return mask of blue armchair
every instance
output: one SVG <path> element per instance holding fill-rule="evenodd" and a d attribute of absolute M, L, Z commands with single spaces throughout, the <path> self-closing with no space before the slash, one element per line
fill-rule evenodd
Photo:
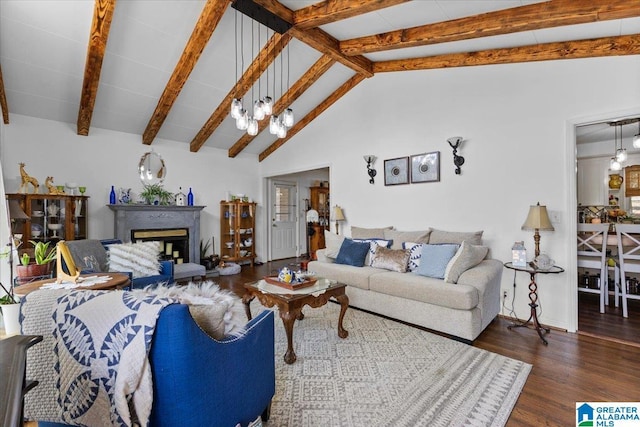
<path fill-rule="evenodd" d="M 101 240 L 89 239 L 81 240 L 67 241 L 66 243 L 76 266 L 84 273 L 99 272 L 104 272 L 108 271 L 107 263 L 108 261 L 108 245 L 112 244 L 121 243 L 121 241 L 116 239 Z M 173 261 L 161 261 L 161 267 L 158 275 L 137 278 L 133 279 L 130 272 L 122 272 L 129 274 L 131 279 L 131 288 L 138 289 L 151 285 L 161 283 L 173 283 L 174 279 L 174 266 Z M 90 270 L 85 269 L 86 263 L 84 258 L 93 257 L 98 264 Z"/>
<path fill-rule="evenodd" d="M 247 333 L 240 338 L 232 337 L 217 342 L 203 332 L 192 318 L 186 305 L 174 304 L 163 309 L 159 316 L 150 353 L 150 361 L 153 377 L 153 403 L 151 411 L 150 426 L 157 427 L 196 426 L 211 427 L 233 427 L 239 424 L 244 427 L 261 416 L 264 421 L 268 420 L 271 400 L 275 393 L 274 316 L 272 311 L 265 310 L 247 324 Z M 38 422 L 39 427 L 61 427 L 65 424 Z"/>

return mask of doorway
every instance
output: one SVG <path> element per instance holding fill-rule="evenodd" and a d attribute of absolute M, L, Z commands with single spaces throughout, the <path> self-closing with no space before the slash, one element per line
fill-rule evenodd
<path fill-rule="evenodd" d="M 270 195 L 269 214 L 271 230 L 270 245 L 271 260 L 296 257 L 298 254 L 298 240 L 297 231 L 299 227 L 298 216 L 297 194 L 298 194 L 297 184 L 293 182 L 278 181 L 274 180 L 271 185 Z"/>
<path fill-rule="evenodd" d="M 608 169 L 614 144 L 623 145 L 622 141 L 618 144 L 617 137 L 609 123 L 618 121 L 623 117 L 638 117 L 638 112 L 634 111 L 607 117 L 601 116 L 597 119 L 575 124 L 575 137 L 573 146 L 575 150 L 576 172 L 575 186 L 578 211 L 575 217 L 575 223 L 585 221 L 585 215 L 578 215 L 582 211 L 598 211 L 600 205 L 603 212 L 615 208 L 619 208 L 626 212 L 631 206 L 631 199 L 624 197 L 625 193 L 608 187 L 609 174 L 614 173 Z M 577 324 L 577 333 L 615 341 L 624 342 L 634 345 L 640 345 L 640 301 L 628 299 L 629 318 L 623 318 L 621 307 L 615 307 L 612 283 L 608 286 L 610 290 L 610 303 L 605 309 L 605 313 L 600 313 L 599 297 L 597 293 L 578 292 L 579 287 L 595 286 L 595 271 L 576 269 L 575 279 L 577 283 L 575 289 Z M 624 140 L 624 148 L 629 149 L 629 161 L 624 165 L 640 164 L 640 150 L 631 147 L 631 139 L 638 127 L 625 129 L 625 134 L 620 138 Z M 618 219 L 605 214 L 602 220 L 612 223 L 612 232 Z M 618 173 L 624 176 L 624 169 Z M 610 204 L 612 197 L 614 203 Z"/>

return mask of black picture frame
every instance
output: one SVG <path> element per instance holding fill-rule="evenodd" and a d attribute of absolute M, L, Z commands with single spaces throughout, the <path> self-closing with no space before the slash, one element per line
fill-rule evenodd
<path fill-rule="evenodd" d="M 435 152 L 424 153 L 411 156 L 411 183 L 417 183 L 436 182 L 440 181 L 440 151 L 433 151 Z"/>
<path fill-rule="evenodd" d="M 408 184 L 409 182 L 409 157 L 408 156 L 391 159 L 384 160 L 384 166 L 385 186 Z"/>

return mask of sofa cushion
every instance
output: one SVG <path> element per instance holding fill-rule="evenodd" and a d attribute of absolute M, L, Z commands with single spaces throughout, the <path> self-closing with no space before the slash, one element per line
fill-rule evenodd
<path fill-rule="evenodd" d="M 453 286 L 439 279 L 422 276 L 412 273 L 400 273 L 387 271 L 371 275 L 369 279 L 369 286 L 371 291 L 436 305 L 461 310 L 469 310 L 474 308 L 478 305 L 480 300 L 479 291 L 474 286 L 461 284 Z"/>
<path fill-rule="evenodd" d="M 441 244 L 445 243 L 460 244 L 464 241 L 467 241 L 472 244 L 477 245 L 482 245 L 482 239 L 483 231 L 469 232 L 452 232 L 432 229 L 429 239 L 429 244 Z"/>
<path fill-rule="evenodd" d="M 384 238 L 384 230 L 390 230 L 393 228 L 392 226 L 379 228 L 366 228 L 351 226 L 351 238 L 356 239 L 380 238 Z"/>
<path fill-rule="evenodd" d="M 394 271 L 402 273 L 406 272 L 410 253 L 409 250 L 399 249 L 390 249 L 379 245 L 371 256 L 371 267 Z"/>
<path fill-rule="evenodd" d="M 419 267 L 422 253 L 422 243 L 410 242 L 403 242 L 402 246 L 404 250 L 408 250 L 410 254 L 408 263 L 407 270 L 411 272 L 415 272 Z"/>
<path fill-rule="evenodd" d="M 383 239 L 353 239 L 353 241 L 360 242 L 365 242 L 370 244 L 370 248 L 365 260 L 364 264 L 371 266 L 371 261 L 372 257 L 375 252 L 377 247 L 383 247 L 387 248 L 391 247 L 392 241 Z"/>
<path fill-rule="evenodd" d="M 450 261 L 456 253 L 459 247 L 457 244 L 423 244 L 420 264 L 416 272 L 420 275 L 436 278 L 443 279 L 445 274 L 446 268 Z"/>
<path fill-rule="evenodd" d="M 447 266 L 445 273 L 445 281 L 449 283 L 456 283 L 461 274 L 480 263 L 487 255 L 489 248 L 487 247 L 474 245 L 467 242 L 468 241 L 463 241 L 457 252 Z"/>
<path fill-rule="evenodd" d="M 114 272 L 131 272 L 134 279 L 142 277 L 157 275 L 160 270 L 159 254 L 160 255 L 161 242 L 155 241 L 115 244 L 108 246 L 109 258 L 109 271 Z"/>
<path fill-rule="evenodd" d="M 343 241 L 344 241 L 345 237 L 332 233 L 326 229 L 324 232 L 326 251 L 325 249 L 324 255 L 329 258 L 336 258 L 339 252 Z"/>
<path fill-rule="evenodd" d="M 393 241 L 390 249 L 404 249 L 403 244 L 404 242 L 429 243 L 431 229 L 416 231 L 404 231 L 392 230 L 384 229 L 384 238 Z"/>
<path fill-rule="evenodd" d="M 336 263 L 360 267 L 364 266 L 364 262 L 370 248 L 370 242 L 359 242 L 346 238 L 342 243 L 340 250 L 336 259 Z"/>
<path fill-rule="evenodd" d="M 383 272 L 385 271 L 367 266 L 361 267 L 357 267 L 346 265 L 316 261 L 311 261 L 308 266 L 308 269 L 316 273 L 318 277 L 323 277 L 343 283 L 365 290 L 369 290 L 369 277 L 377 273 Z"/>

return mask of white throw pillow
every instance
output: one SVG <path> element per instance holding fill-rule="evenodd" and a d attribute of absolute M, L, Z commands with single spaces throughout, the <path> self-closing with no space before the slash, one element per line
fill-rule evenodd
<path fill-rule="evenodd" d="M 489 248 L 484 246 L 479 246 L 463 241 L 457 252 L 446 267 L 444 281 L 455 284 L 462 273 L 479 264 L 487 255 Z"/>
<path fill-rule="evenodd" d="M 327 230 L 324 231 L 325 243 L 325 256 L 331 258 L 337 258 L 339 252 L 343 242 L 345 238 L 345 236 L 338 235 L 331 232 Z"/>
<path fill-rule="evenodd" d="M 161 242 L 157 241 L 146 241 L 148 242 L 128 243 L 116 244 L 108 245 L 108 253 L 109 259 L 108 264 L 110 272 L 132 272 L 133 278 L 147 277 L 159 274 L 160 268 L 159 256 L 160 252 Z"/>
<path fill-rule="evenodd" d="M 420 264 L 422 253 L 422 243 L 408 242 L 403 242 L 402 245 L 403 249 L 408 250 L 410 254 L 408 263 L 407 270 L 411 272 L 415 272 L 418 268 Z"/>

